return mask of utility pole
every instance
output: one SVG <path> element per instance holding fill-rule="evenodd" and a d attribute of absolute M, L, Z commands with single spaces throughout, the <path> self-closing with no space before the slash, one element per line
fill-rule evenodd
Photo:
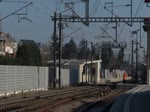
<path fill-rule="evenodd" d="M 131 62 L 131 69 L 132 81 L 133 82 L 134 73 L 133 72 L 133 47 L 134 41 L 132 39 L 132 49 Z"/>
<path fill-rule="evenodd" d="M 87 51 L 87 39 L 86 41 L 86 64 L 85 68 L 86 72 L 85 70 L 86 76 L 86 83 L 87 81 L 87 54 L 88 56 Z"/>
<path fill-rule="evenodd" d="M 133 0 L 131 0 L 131 21 L 132 19 L 133 15 L 132 11 L 133 13 Z M 131 22 L 131 27 L 132 25 L 132 20 Z"/>
<path fill-rule="evenodd" d="M 61 31 L 62 27 L 61 18 L 61 12 L 60 14 L 59 17 L 60 15 L 59 22 L 59 89 L 61 86 L 61 36 L 62 32 Z"/>
<path fill-rule="evenodd" d="M 137 83 L 138 75 L 138 32 L 136 32 L 136 79 L 135 77 L 136 81 Z"/>
<path fill-rule="evenodd" d="M 143 28 L 146 33 L 147 31 L 147 84 L 150 85 L 150 70 L 149 72 L 150 66 L 150 22 L 149 18 L 146 18 L 144 21 L 144 23 Z"/>
<path fill-rule="evenodd" d="M 147 39 L 147 84 L 150 85 L 150 26 L 148 26 L 148 29 L 147 34 L 148 32 Z"/>
<path fill-rule="evenodd" d="M 143 58 L 144 62 L 143 60 L 144 64 L 146 60 L 144 59 L 146 58 L 145 55 L 145 48 L 143 46 Z"/>
<path fill-rule="evenodd" d="M 91 42 L 90 41 L 91 45 L 91 84 L 92 82 L 92 64 L 93 56 L 92 58 L 93 54 L 93 43 Z"/>
<path fill-rule="evenodd" d="M 117 41 L 118 33 L 117 35 L 118 30 L 117 26 L 118 28 L 117 24 L 118 24 L 116 20 L 116 32 L 115 35 L 116 33 L 116 39 L 115 40 L 117 43 L 118 39 Z"/>
<path fill-rule="evenodd" d="M 54 35 L 53 33 L 54 39 L 54 44 L 53 48 L 54 46 L 53 53 L 54 53 L 53 56 L 53 67 L 54 73 L 53 86 L 55 90 L 56 86 L 56 12 L 54 12 Z"/>
<path fill-rule="evenodd" d="M 85 3 L 85 13 L 86 21 L 86 25 L 89 25 L 89 0 L 86 0 Z"/>
<path fill-rule="evenodd" d="M 138 28 L 136 31 L 132 31 L 132 34 L 136 34 L 136 44 L 135 42 L 136 46 L 135 52 L 136 54 L 136 65 L 135 78 L 135 82 L 137 82 L 138 76 L 138 31 L 140 31 Z"/>

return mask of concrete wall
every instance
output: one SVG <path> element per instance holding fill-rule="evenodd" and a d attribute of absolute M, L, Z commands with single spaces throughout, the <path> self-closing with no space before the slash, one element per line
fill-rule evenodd
<path fill-rule="evenodd" d="M 91 67 L 91 62 L 89 62 L 87 63 L 88 65 L 87 72 L 87 76 L 85 71 L 85 73 L 83 73 L 83 68 L 86 63 L 84 63 L 85 64 L 80 64 L 79 67 L 79 83 L 88 81 L 91 82 L 91 71 L 90 73 L 91 70 L 90 65 Z M 101 75 L 100 77 L 101 73 L 100 75 L 101 67 L 101 61 L 93 61 L 93 63 L 92 67 L 95 71 L 96 72 L 92 74 L 92 82 L 95 83 L 99 83 L 101 80 Z"/>
<path fill-rule="evenodd" d="M 72 69 L 61 69 L 61 87 L 71 86 L 75 86 L 75 85 L 79 84 L 79 81 L 78 78 L 79 80 L 78 75 L 78 70 Z M 58 88 L 59 71 L 58 67 L 57 69 L 56 74 L 56 80 L 57 84 L 56 84 Z"/>
<path fill-rule="evenodd" d="M 110 73 L 109 69 L 105 69 L 101 70 L 101 75 L 102 73 L 104 77 L 101 79 L 105 79 L 108 80 L 114 78 L 122 78 L 123 77 L 123 73 L 126 71 L 122 70 L 114 70 L 111 72 Z"/>
<path fill-rule="evenodd" d="M 47 89 L 48 87 L 48 67 L 41 67 L 25 66 L 6 66 L 0 65 L 0 95 L 6 94 L 5 95 L 19 92 L 32 90 Z"/>
<path fill-rule="evenodd" d="M 0 65 L 0 96 L 3 95 L 13 94 L 16 93 L 24 91 L 40 90 L 42 89 L 46 90 L 49 87 L 53 88 L 54 78 L 53 69 L 48 67 L 44 67 L 26 66 L 6 66 Z M 75 69 L 61 69 L 61 86 L 64 87 L 69 86 L 73 86 L 77 85 L 82 82 L 82 77 L 83 65 L 81 65 L 77 67 L 79 67 L 79 70 Z M 101 69 L 97 70 L 93 78 L 96 83 L 98 83 L 102 81 L 103 79 L 105 80 L 109 80 L 113 78 L 122 78 L 124 71 L 120 70 L 116 70 L 112 72 L 114 73 L 110 73 L 109 70 L 100 70 Z M 56 84 L 58 87 L 58 78 L 59 74 L 58 69 L 57 67 L 56 74 Z M 95 64 L 96 69 L 100 68 L 100 65 Z M 99 73 L 99 71 L 101 71 L 101 74 L 102 74 L 103 71 L 103 78 Z M 83 78 L 85 82 L 85 74 Z"/>

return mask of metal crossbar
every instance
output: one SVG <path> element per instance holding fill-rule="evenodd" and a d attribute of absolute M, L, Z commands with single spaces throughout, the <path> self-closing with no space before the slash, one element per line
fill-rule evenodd
<path fill-rule="evenodd" d="M 146 17 L 131 17 L 133 18 L 129 17 L 89 17 L 89 22 L 144 22 L 144 18 L 148 18 Z M 87 18 L 83 17 L 77 18 L 79 17 L 62 17 L 61 20 L 67 22 L 86 22 Z M 59 20 L 59 18 L 55 18 L 58 20 Z M 54 20 L 53 16 L 52 19 L 53 20 Z"/>

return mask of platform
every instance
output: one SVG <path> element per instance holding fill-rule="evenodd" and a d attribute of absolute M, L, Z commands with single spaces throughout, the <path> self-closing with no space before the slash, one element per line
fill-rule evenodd
<path fill-rule="evenodd" d="M 150 86 L 146 85 L 140 85 L 130 90 L 124 94 L 118 97 L 114 104 L 113 105 L 110 111 L 111 112 L 150 112 Z"/>
<path fill-rule="evenodd" d="M 122 82 L 123 80 L 123 78 L 121 77 L 119 78 L 112 78 L 111 77 L 110 82 Z M 126 80 L 131 80 L 131 77 L 127 77 Z"/>

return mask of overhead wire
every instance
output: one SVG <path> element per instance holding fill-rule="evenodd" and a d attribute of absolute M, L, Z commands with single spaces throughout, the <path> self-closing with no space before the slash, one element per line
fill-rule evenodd
<path fill-rule="evenodd" d="M 90 2 L 93 6 L 93 7 L 90 13 L 90 17 L 92 15 L 94 11 L 97 4 L 98 0 L 96 0 L 95 4 L 92 4 L 94 3 L 90 0 Z"/>
<path fill-rule="evenodd" d="M 0 20 L 1 21 L 5 19 L 19 11 L 27 7 L 32 4 L 32 2 L 30 3 L 25 6 L 24 6 L 17 10 L 13 12 L 2 18 Z"/>
<path fill-rule="evenodd" d="M 92 15 L 91 16 L 93 17 L 97 11 L 98 8 L 101 2 L 101 0 L 99 0 L 95 9 Z"/>
<path fill-rule="evenodd" d="M 101 4 L 99 3 L 100 4 L 95 4 L 97 5 Z M 86 31 L 85 35 L 87 33 Z M 89 36 L 88 34 L 87 36 Z M 97 29 L 97 28 L 96 27 L 96 29 Z M 82 30 L 83 30 L 83 29 L 82 28 Z"/>
<path fill-rule="evenodd" d="M 18 2 L 22 3 L 26 3 L 26 2 L 18 0 L 4 0 L 6 1 L 2 0 L 0 2 L 5 2 L 14 3 L 18 3 Z"/>
<path fill-rule="evenodd" d="M 51 16 L 48 12 L 45 11 L 40 9 L 41 8 L 37 8 L 34 4 L 36 2 L 37 2 L 44 7 L 48 9 L 53 11 L 53 10 L 45 5 L 45 4 L 38 0 L 34 0 L 30 0 L 30 3 L 32 1 L 34 3 L 30 6 L 34 9 L 37 10 L 42 13 L 46 15 Z M 18 1 L 23 2 L 22 0 L 18 0 Z"/>
<path fill-rule="evenodd" d="M 34 22 L 32 21 L 31 23 L 35 25 L 37 25 L 41 27 L 42 28 L 44 28 L 44 26 L 40 25 L 37 21 L 36 24 L 34 20 Z M 9 13 L 5 11 L 5 12 L 9 14 Z M 17 0 L 19 1 L 21 0 Z M 5 9 L 7 9 L 6 7 Z M 27 3 L 27 2 L 26 1 L 26 3 Z M 4 8 L 4 5 L 3 6 Z"/>
<path fill-rule="evenodd" d="M 139 5 L 135 14 L 135 18 L 136 17 L 138 13 L 142 3 L 144 3 L 143 0 L 141 0 L 141 1 Z"/>
<path fill-rule="evenodd" d="M 138 13 L 142 3 L 143 3 L 143 0 L 141 0 L 141 1 L 135 14 L 135 18 L 136 17 Z M 122 27 L 118 36 L 118 38 L 120 38 L 123 30 L 125 26 L 125 22 Z M 132 25 L 133 25 L 133 24 L 132 23 Z"/>
<path fill-rule="evenodd" d="M 44 7 L 54 12 L 55 11 L 40 1 L 39 0 L 35 0 L 39 3 Z"/>
<path fill-rule="evenodd" d="M 53 16 L 49 14 L 49 13 L 38 8 L 33 5 L 31 7 L 36 10 L 37 10 L 42 13 L 49 16 Z"/>
<path fill-rule="evenodd" d="M 37 21 L 37 23 L 34 22 L 36 21 L 30 23 L 34 25 L 39 25 Z M 10 16 L 10 13 L 7 12 L 7 16 L 9 14 Z M 41 27 L 40 25 L 40 28 L 45 28 L 43 26 Z M 22 8 L 18 9 L 17 11 L 21 9 Z M 1 20 L 3 19 L 2 17 Z M 5 9 L 7 9 L 6 7 Z M 27 3 L 27 2 L 26 1 L 26 3 Z M 3 6 L 4 8 L 4 5 Z M 5 10 L 5 12 L 6 12 L 6 11 Z M 13 14 L 14 14 L 14 13 L 13 12 Z M 3 24 L 4 24 L 4 23 L 3 22 Z M 46 29 L 47 29 L 47 28 L 46 27 Z"/>
<path fill-rule="evenodd" d="M 88 32 L 88 34 L 82 27 L 79 31 L 86 36 L 84 37 L 87 38 L 91 38 L 89 36 L 92 34 Z M 78 28 L 75 24 L 71 24 L 74 26 Z"/>
<path fill-rule="evenodd" d="M 100 1 L 98 0 L 97 0 L 98 4 L 97 3 L 94 5 L 98 5 L 93 9 L 94 13 L 93 11 L 93 16 L 97 10 L 97 9 L 94 9 L 97 7 L 98 9 L 98 7 L 100 3 L 101 0 Z M 88 35 L 91 35 L 91 33 L 87 32 L 83 34 L 87 35 L 86 36 L 86 38 L 90 36 Z M 99 30 L 97 28 L 94 29 Z M 85 32 L 84 30 L 83 32 Z M 64 2 L 64 1 L 63 0 L 63 2 Z M 91 13 L 92 13 L 92 12 L 91 11 Z M 83 30 L 83 29 L 82 28 L 82 30 Z M 90 34 L 87 34 L 88 33 Z"/>
<path fill-rule="evenodd" d="M 63 2 L 64 4 L 66 3 L 64 2 Z M 87 36 L 89 36 L 88 34 Z M 74 24 L 73 23 L 73 25 L 74 25 Z M 83 30 L 83 29 L 82 28 L 82 30 Z M 87 33 L 87 32 L 86 31 L 86 33 Z"/>
<path fill-rule="evenodd" d="M 101 0 L 96 0 L 95 4 L 93 4 L 92 0 L 91 3 L 93 6 L 93 8 L 91 12 L 90 13 L 90 17 L 93 17 L 97 11 L 98 7 L 100 6 Z M 96 31 L 97 29 L 99 33 L 99 26 L 96 25 L 98 24 L 94 25 L 96 24 L 92 24 Z M 98 39 L 102 41 L 102 39 L 100 38 Z M 97 38 L 96 37 L 98 36 L 95 36 L 96 40 Z M 97 27 L 97 28 L 96 29 L 96 27 Z M 98 35 L 99 35 L 99 34 L 98 33 Z"/>

